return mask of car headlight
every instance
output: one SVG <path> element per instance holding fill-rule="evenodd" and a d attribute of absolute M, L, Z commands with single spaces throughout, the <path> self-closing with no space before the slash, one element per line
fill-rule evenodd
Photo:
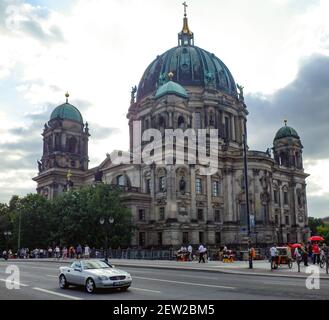
<path fill-rule="evenodd" d="M 99 276 L 98 279 L 104 281 L 104 280 L 108 280 L 109 278 L 107 276 L 101 275 L 103 276 Z"/>
<path fill-rule="evenodd" d="M 131 275 L 129 274 L 127 274 L 126 278 L 127 276 L 127 279 L 132 279 Z"/>

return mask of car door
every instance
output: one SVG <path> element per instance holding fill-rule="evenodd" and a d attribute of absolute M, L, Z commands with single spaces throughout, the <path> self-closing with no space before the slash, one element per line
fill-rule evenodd
<path fill-rule="evenodd" d="M 82 273 L 81 262 L 74 262 L 70 271 L 70 279 L 72 280 L 68 280 L 70 283 L 78 285 L 80 284 L 80 280 Z"/>

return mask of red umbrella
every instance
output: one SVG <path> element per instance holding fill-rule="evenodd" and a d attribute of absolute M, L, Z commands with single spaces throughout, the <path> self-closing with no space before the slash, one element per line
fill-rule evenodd
<path fill-rule="evenodd" d="M 324 238 L 320 236 L 313 236 L 308 239 L 311 241 L 324 241 Z"/>
<path fill-rule="evenodd" d="M 290 246 L 295 249 L 296 248 L 301 248 L 302 245 L 298 243 L 294 244 Z"/>

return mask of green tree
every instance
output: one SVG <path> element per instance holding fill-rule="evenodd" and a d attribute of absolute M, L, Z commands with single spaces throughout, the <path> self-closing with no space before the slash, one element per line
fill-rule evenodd
<path fill-rule="evenodd" d="M 11 224 L 9 207 L 5 204 L 0 203 L 0 252 L 2 252 L 1 249 L 3 249 L 6 247 L 7 243 L 7 241 L 4 234 L 5 231 L 10 231 L 12 230 L 12 226 Z"/>
<path fill-rule="evenodd" d="M 311 231 L 312 236 L 313 235 L 317 235 L 317 229 L 319 226 L 323 226 L 324 224 L 322 219 L 320 218 L 309 217 L 308 222 L 309 227 Z"/>
<path fill-rule="evenodd" d="M 323 237 L 324 238 L 326 243 L 329 244 L 329 225 L 324 224 L 317 227 L 317 234 Z"/>
<path fill-rule="evenodd" d="M 120 191 L 112 186 L 104 184 L 99 184 L 95 186 L 90 186 L 64 193 L 54 200 L 52 209 L 54 221 L 53 222 L 56 226 L 57 233 L 53 237 L 59 245 L 75 245 L 79 244 L 83 245 L 87 244 L 92 247 L 100 247 L 104 246 L 104 242 L 107 234 L 109 238 L 109 243 L 112 248 L 129 246 L 130 241 L 133 230 L 133 226 L 131 220 L 131 214 L 130 210 L 123 206 L 120 195 Z M 109 217 L 114 217 L 114 222 L 109 231 L 107 224 Z M 105 226 L 100 225 L 99 218 L 104 218 L 106 222 Z"/>
<path fill-rule="evenodd" d="M 45 197 L 37 194 L 30 194 L 26 196 L 27 197 L 15 199 L 15 204 L 10 213 L 12 217 L 14 249 L 17 250 L 17 243 L 19 235 L 19 223 L 21 219 L 20 237 L 21 241 L 20 240 L 21 247 L 27 247 L 31 249 L 38 247 L 45 247 L 49 242 L 51 238 L 52 227 L 51 204 Z"/>

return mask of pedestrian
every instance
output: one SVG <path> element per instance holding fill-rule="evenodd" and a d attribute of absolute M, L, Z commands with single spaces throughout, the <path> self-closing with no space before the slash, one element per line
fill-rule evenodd
<path fill-rule="evenodd" d="M 68 254 L 68 250 L 66 246 L 64 246 L 62 250 L 62 258 L 65 259 L 67 258 Z"/>
<path fill-rule="evenodd" d="M 319 264 L 320 262 L 320 254 L 321 252 L 319 246 L 317 242 L 315 242 L 312 247 L 313 260 L 313 264 Z"/>
<path fill-rule="evenodd" d="M 191 245 L 190 243 L 187 249 L 189 253 L 189 261 L 192 261 L 193 259 L 193 254 L 192 256 L 193 252 L 193 249 Z"/>
<path fill-rule="evenodd" d="M 59 246 L 56 246 L 55 249 L 55 257 L 58 259 L 60 259 L 60 250 Z"/>
<path fill-rule="evenodd" d="M 254 248 L 254 247 L 249 244 L 248 254 L 249 264 L 249 269 L 253 269 L 253 260 L 256 256 L 256 252 Z"/>
<path fill-rule="evenodd" d="M 294 255 L 297 263 L 298 263 L 299 265 L 302 260 L 302 254 L 301 247 L 296 247 L 294 251 Z"/>
<path fill-rule="evenodd" d="M 274 266 L 276 262 L 277 252 L 277 248 L 275 243 L 270 249 L 271 263 L 271 270 L 275 269 L 274 268 Z"/>
<path fill-rule="evenodd" d="M 48 251 L 48 258 L 52 258 L 53 250 L 51 246 L 49 246 Z"/>
<path fill-rule="evenodd" d="M 300 248 L 301 250 L 302 260 L 304 264 L 304 266 L 308 266 L 308 254 L 307 252 L 304 244 L 302 244 Z"/>
<path fill-rule="evenodd" d="M 313 255 L 312 250 L 312 246 L 310 242 L 308 242 L 307 247 L 306 247 L 308 255 L 308 259 L 312 261 L 312 257 Z"/>
<path fill-rule="evenodd" d="M 90 249 L 88 245 L 86 245 L 84 249 L 84 257 L 85 259 L 89 259 L 90 257 Z"/>
<path fill-rule="evenodd" d="M 204 258 L 206 263 L 208 263 L 209 259 L 208 250 L 206 246 L 204 246 L 204 251 L 205 249 L 204 254 Z"/>
<path fill-rule="evenodd" d="M 199 253 L 199 262 L 200 264 L 202 260 L 203 263 L 205 263 L 205 259 L 204 257 L 206 250 L 206 249 L 201 242 L 200 245 L 198 249 Z"/>
<path fill-rule="evenodd" d="M 73 259 L 75 258 L 75 248 L 72 246 L 70 246 L 69 251 L 69 256 L 72 260 Z"/>
<path fill-rule="evenodd" d="M 79 243 L 76 250 L 77 258 L 78 259 L 80 259 L 82 254 L 82 248 L 80 244 Z"/>

